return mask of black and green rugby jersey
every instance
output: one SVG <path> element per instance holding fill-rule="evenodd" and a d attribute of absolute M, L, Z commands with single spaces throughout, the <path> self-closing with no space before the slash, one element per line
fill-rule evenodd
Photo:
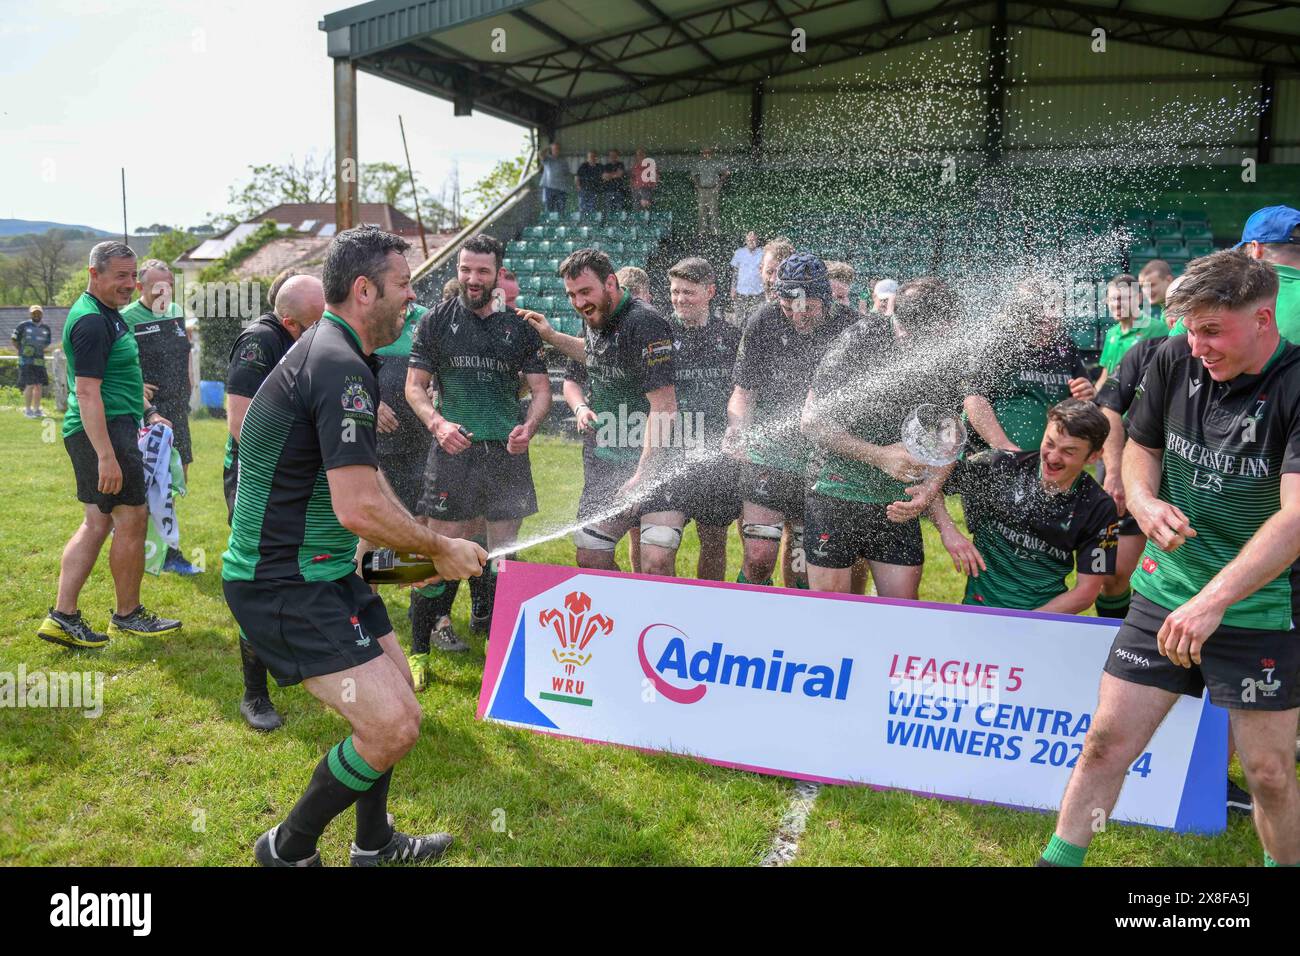
<path fill-rule="evenodd" d="M 920 403 L 933 404 L 960 417 L 963 398 L 974 391 L 964 383 L 964 369 L 934 367 L 916 358 L 925 354 L 924 350 L 898 341 L 888 329 L 870 318 L 853 324 L 826 354 L 816 372 L 810 390 L 815 399 L 814 414 L 827 420 L 827 424 L 871 444 L 886 446 L 900 442 L 904 421 Z M 849 501 L 879 504 L 908 500 L 905 490 L 911 483 L 898 481 L 879 469 L 864 462 L 842 457 L 818 446 L 812 455 L 812 492 Z"/>
<path fill-rule="evenodd" d="M 745 439 L 748 457 L 754 463 L 789 472 L 804 473 L 812 448 L 800 431 L 801 411 L 818 365 L 843 332 L 854 324 L 861 316 L 833 302 L 822 322 L 806 335 L 800 333 L 789 323 L 778 301 L 765 304 L 749 316 L 745 324 L 737 357 L 735 381 L 737 385 L 753 393 L 752 419 Z"/>
<path fill-rule="evenodd" d="M 670 319 L 673 335 L 676 398 L 681 419 L 690 433 L 688 451 L 710 451 L 719 448 L 728 423 L 727 406 L 732 391 L 736 357 L 741 334 L 740 329 L 719 318 L 712 318 L 703 326 L 687 326 L 675 313 Z"/>
<path fill-rule="evenodd" d="M 1069 381 L 1075 378 L 1088 378 L 1087 370 L 1074 343 L 1068 339 L 1062 338 L 1049 344 L 1029 348 L 1024 355 L 1010 360 L 1007 370 L 990 383 L 988 397 L 999 422 L 1009 439 L 1023 450 L 1038 449 L 1046 429 L 1048 410 L 1059 402 L 1071 397 Z M 987 447 L 976 435 L 975 447 Z"/>
<path fill-rule="evenodd" d="M 228 548 L 223 557 L 222 575 L 225 580 L 336 580 L 353 573 L 358 537 L 341 525 L 333 509 L 326 471 L 350 465 L 378 466 L 375 439 L 377 388 L 374 361 L 363 352 L 359 336 L 340 318 L 327 310 L 268 375 L 250 404 L 241 431 L 239 480 Z"/>
<path fill-rule="evenodd" d="M 625 291 L 618 305 L 598 331 L 585 324 L 585 364 L 570 360 L 566 370 L 566 380 L 577 382 L 587 394 L 587 404 L 598 417 L 593 429 L 584 439 L 594 446 L 593 453 L 597 458 L 618 461 L 635 461 L 641 457 L 650 405 L 646 395 L 663 387 L 675 385 L 675 362 L 672 327 L 658 312 Z"/>
<path fill-rule="evenodd" d="M 17 352 L 20 367 L 44 367 L 45 362 L 44 354 L 52 339 L 51 329 L 44 321 L 38 322 L 27 320 L 18 325 L 11 337 Z"/>
<path fill-rule="evenodd" d="M 471 441 L 504 441 L 519 423 L 518 374 L 545 374 L 544 348 L 537 333 L 513 308 L 481 317 L 468 308 L 460 296 L 437 305 L 420 319 L 411 340 L 408 366 L 430 372 L 436 377 L 441 415 L 472 433 Z"/>
<path fill-rule="evenodd" d="M 178 304 L 171 302 L 163 315 L 157 315 L 138 298 L 122 310 L 121 315 L 132 328 L 138 345 L 141 370 L 144 381 L 157 386 L 152 401 L 157 405 L 189 404 L 189 361 L 191 346 L 186 333 L 184 312 Z"/>
<path fill-rule="evenodd" d="M 1125 353 L 1113 374 L 1108 375 L 1107 380 L 1098 392 L 1096 403 L 1099 407 L 1113 411 L 1125 417 L 1134 400 L 1138 386 L 1157 349 L 1169 339 L 1161 337 L 1142 339 Z"/>
<path fill-rule="evenodd" d="M 390 407 L 398 421 L 397 431 L 377 433 L 377 447 L 382 462 L 386 462 L 390 456 L 406 460 L 416 456 L 423 463 L 432 440 L 432 435 L 410 406 L 405 397 L 405 384 L 414 331 L 429 309 L 414 303 L 409 308 L 400 336 L 392 343 L 374 351 L 381 364 L 377 377 L 380 393 L 380 400 Z"/>
<path fill-rule="evenodd" d="M 1010 452 L 991 448 L 968 458 L 955 483 L 962 495 L 966 521 L 988 569 L 968 579 L 963 604 L 1030 610 L 1038 608 L 1068 590 L 1065 579 L 1073 568 L 1080 574 L 1107 575 L 1115 572 L 1117 548 L 1117 512 L 1114 502 L 1088 474 L 1082 473 L 1068 491 L 1053 494 L 1042 487 L 1039 450 Z"/>
<path fill-rule="evenodd" d="M 75 378 L 79 376 L 101 380 L 101 394 L 106 419 L 128 415 L 138 422 L 144 417 L 143 383 L 136 340 L 119 311 L 102 303 L 89 292 L 84 292 L 70 309 L 63 328 L 62 345 L 67 361 L 68 408 L 62 423 L 62 434 L 65 438 L 84 429 L 76 394 Z"/>
<path fill-rule="evenodd" d="M 1200 360 L 1194 357 L 1185 335 L 1170 338 L 1151 360 L 1128 415 L 1129 439 L 1162 453 L 1159 498 L 1177 506 L 1198 534 L 1172 552 L 1163 552 L 1149 541 L 1131 581 L 1135 590 L 1162 607 L 1173 610 L 1193 598 L 1239 552 L 1266 520 L 1279 510 L 1281 475 L 1300 472 L 1300 347 L 1282 341 L 1259 375 L 1243 374 L 1227 382 L 1213 382 Z M 1228 609 L 1221 623 L 1233 627 L 1287 631 L 1292 625 L 1292 587 L 1288 570 Z"/>
<path fill-rule="evenodd" d="M 273 313 L 266 313 L 242 330 L 234 342 L 229 356 L 226 383 L 226 394 L 252 398 L 271 371 L 294 343 L 293 337 Z M 234 468 L 238 453 L 238 446 L 232 435 L 227 434 L 224 468 L 228 471 Z"/>

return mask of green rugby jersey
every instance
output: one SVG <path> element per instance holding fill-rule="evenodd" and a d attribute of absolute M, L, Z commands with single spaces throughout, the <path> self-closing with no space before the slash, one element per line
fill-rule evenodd
<path fill-rule="evenodd" d="M 923 402 L 936 405 L 960 417 L 963 397 L 974 392 L 964 384 L 964 369 L 933 367 L 923 350 L 900 343 L 887 329 L 869 318 L 849 328 L 820 362 L 810 389 L 815 401 L 813 413 L 852 436 L 881 447 L 900 443 L 902 427 L 910 412 Z M 818 448 L 813 453 L 812 491 L 817 494 L 857 502 L 881 504 L 909 499 L 904 490 L 914 482 L 901 482 L 872 465 Z"/>
<path fill-rule="evenodd" d="M 1300 269 L 1284 265 L 1272 263 L 1279 280 L 1279 289 L 1276 302 L 1276 320 L 1280 334 L 1286 340 L 1294 344 L 1300 344 Z"/>
<path fill-rule="evenodd" d="M 1100 364 L 1110 376 L 1114 374 L 1121 360 L 1128 351 L 1139 342 L 1147 339 L 1164 338 L 1169 332 L 1163 321 L 1146 316 L 1138 316 L 1126 331 L 1119 322 L 1113 323 L 1106 333 L 1100 357 Z"/>
<path fill-rule="evenodd" d="M 1087 378 L 1087 371 L 1074 343 L 1067 339 L 1060 339 L 1047 345 L 1031 348 L 1024 357 L 1013 361 L 1008 372 L 993 384 L 988 396 L 999 423 L 1011 441 L 1025 451 L 1039 448 L 1047 423 L 1047 414 L 1051 407 L 1070 397 L 1069 381 L 1075 378 Z"/>
<path fill-rule="evenodd" d="M 472 433 L 472 442 L 504 441 L 519 423 L 518 374 L 546 374 L 544 348 L 536 331 L 512 308 L 481 317 L 467 307 L 460 296 L 438 305 L 421 317 L 412 336 L 408 366 L 430 372 L 436 378 L 441 415 Z"/>
<path fill-rule="evenodd" d="M 862 317 L 834 302 L 822 322 L 804 336 L 789 323 L 778 301 L 765 304 L 749 316 L 743 330 L 736 363 L 735 383 L 753 394 L 752 419 L 745 440 L 748 458 L 755 463 L 788 472 L 804 473 L 812 448 L 800 430 L 801 412 L 816 370 L 825 355 L 845 331 Z"/>
<path fill-rule="evenodd" d="M 65 438 L 84 429 L 76 394 L 75 377 L 80 376 L 101 379 L 101 395 L 106 419 L 128 415 L 139 423 L 144 413 L 143 385 L 137 341 L 119 311 L 102 303 L 86 291 L 73 304 L 63 326 L 62 345 L 67 361 L 68 408 L 62 423 L 62 434 Z"/>
<path fill-rule="evenodd" d="M 1083 472 L 1068 491 L 1050 494 L 1042 485 L 1040 451 L 1009 452 L 992 448 L 967 459 L 957 479 L 967 523 L 988 568 L 977 577 L 968 577 L 963 604 L 1033 610 L 1067 591 L 1066 578 L 1072 569 L 1082 574 L 1113 575 L 1117 556 L 1117 512 L 1114 502 L 1090 476 Z"/>
<path fill-rule="evenodd" d="M 156 314 L 138 298 L 122 310 L 122 316 L 132 328 L 139 350 L 141 371 L 145 382 L 158 386 L 152 398 L 153 404 L 171 411 L 183 408 L 188 412 L 190 343 L 186 332 L 184 311 L 176 302 L 171 302 L 163 315 Z"/>
<path fill-rule="evenodd" d="M 228 395 L 252 398 L 270 372 L 294 343 L 293 337 L 273 313 L 265 313 L 243 330 L 233 344 L 228 360 L 226 390 Z M 227 472 L 235 468 L 238 455 L 238 446 L 232 435 L 227 434 L 224 468 Z"/>
<path fill-rule="evenodd" d="M 1138 389 L 1127 420 L 1129 437 L 1140 445 L 1163 452 L 1158 497 L 1179 507 L 1198 534 L 1173 552 L 1164 552 L 1149 541 L 1132 579 L 1133 588 L 1160 606 L 1173 610 L 1194 597 L 1227 564 L 1232 561 L 1265 521 L 1279 510 L 1281 475 L 1300 472 L 1300 347 L 1282 342 L 1259 375 L 1242 374 L 1229 381 L 1216 383 L 1191 352 L 1186 336 L 1177 336 L 1156 351 Z M 1292 588 L 1289 569 L 1226 611 L 1222 623 L 1231 627 L 1284 630 L 1292 627 Z"/>
<path fill-rule="evenodd" d="M 617 307 L 598 331 L 585 324 L 585 362 L 568 361 L 565 379 L 579 383 L 587 396 L 587 403 L 598 418 L 587 438 L 596 459 L 634 463 L 642 455 L 646 418 L 651 410 L 647 395 L 663 387 L 675 385 L 675 362 L 672 327 L 658 312 L 625 291 Z"/>
<path fill-rule="evenodd" d="M 359 336 L 340 318 L 327 310 L 266 377 L 250 404 L 241 431 L 238 486 L 228 547 L 223 556 L 222 575 L 224 580 L 337 580 L 354 572 L 358 537 L 340 524 L 333 507 L 326 471 L 350 465 L 378 466 L 375 439 L 377 389 L 374 361 L 363 352 Z"/>

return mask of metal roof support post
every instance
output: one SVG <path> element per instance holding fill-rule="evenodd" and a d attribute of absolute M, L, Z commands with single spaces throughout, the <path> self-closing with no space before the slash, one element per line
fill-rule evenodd
<path fill-rule="evenodd" d="M 750 142 L 752 158 L 756 162 L 761 161 L 763 152 L 763 126 L 764 94 L 763 82 L 759 81 L 753 85 L 751 97 L 750 124 Z"/>
<path fill-rule="evenodd" d="M 1274 107 L 1276 96 L 1276 68 L 1270 65 L 1264 67 L 1261 80 L 1260 97 L 1260 113 L 1258 123 L 1256 151 L 1256 161 L 1261 164 L 1271 162 Z"/>
<path fill-rule="evenodd" d="M 1006 91 L 1009 68 L 1009 56 L 1007 0 L 997 0 L 995 18 L 990 30 L 989 81 L 986 110 L 986 154 L 989 161 L 995 162 L 1001 159 L 1003 151 L 1003 140 L 1006 116 Z"/>
<path fill-rule="evenodd" d="M 352 60 L 340 57 L 334 59 L 334 108 L 336 187 L 336 230 L 341 231 L 357 225 L 359 221 L 359 171 L 357 149 L 356 67 Z"/>

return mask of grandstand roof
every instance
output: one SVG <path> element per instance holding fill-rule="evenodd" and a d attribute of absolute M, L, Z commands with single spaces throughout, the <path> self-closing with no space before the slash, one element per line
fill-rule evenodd
<path fill-rule="evenodd" d="M 326 15 L 319 27 L 328 34 L 328 55 L 353 62 L 359 69 L 456 102 L 458 115 L 473 109 L 549 130 L 722 90 L 751 87 L 774 77 L 956 32 L 987 27 L 1027 26 L 1086 37 L 1100 26 L 1111 40 L 1229 58 L 1263 69 L 1300 70 L 1300 0 L 1050 0 L 1034 4 L 1002 0 L 600 0 L 598 18 L 580 11 L 577 0 L 375 0 Z M 794 29 L 806 30 L 806 51 L 791 50 Z"/>

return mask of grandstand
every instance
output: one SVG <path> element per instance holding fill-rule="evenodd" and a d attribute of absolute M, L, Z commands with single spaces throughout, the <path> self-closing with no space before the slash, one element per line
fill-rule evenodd
<path fill-rule="evenodd" d="M 376 0 L 327 15 L 321 23 L 335 67 L 337 144 L 355 143 L 355 72 L 361 70 L 454 101 L 458 116 L 476 110 L 520 123 L 544 139 L 559 138 L 564 156 L 644 146 L 661 171 L 652 217 L 544 216 L 534 175 L 462 235 L 486 228 L 509 243 L 509 265 L 520 275 L 523 304 L 568 317 L 552 267 L 579 243 L 601 245 L 621 264 L 647 267 L 656 299 L 664 298 L 663 267 L 685 252 L 702 252 L 722 264 L 745 231 L 790 235 L 798 246 L 854 264 L 862 285 L 875 278 L 946 274 L 963 284 L 986 263 L 1022 262 L 1028 267 L 1058 257 L 1076 279 L 1091 283 L 1162 257 L 1179 273 L 1189 259 L 1235 241 L 1250 211 L 1300 196 L 1300 5 L 1253 0 L 1156 0 L 1119 4 L 1089 0 L 1035 3 L 965 0 L 606 0 L 597 19 L 582 16 L 562 0 Z M 714 146 L 733 173 L 721 192 L 721 242 L 700 240 L 690 171 L 703 145 Z M 454 240 L 416 273 L 422 299 L 431 299 L 451 272 L 459 242 Z M 1093 312 L 1071 316 L 1076 340 L 1086 350 L 1098 349 L 1107 320 Z M 351 224 L 355 191 L 340 177 L 338 227 Z"/>

